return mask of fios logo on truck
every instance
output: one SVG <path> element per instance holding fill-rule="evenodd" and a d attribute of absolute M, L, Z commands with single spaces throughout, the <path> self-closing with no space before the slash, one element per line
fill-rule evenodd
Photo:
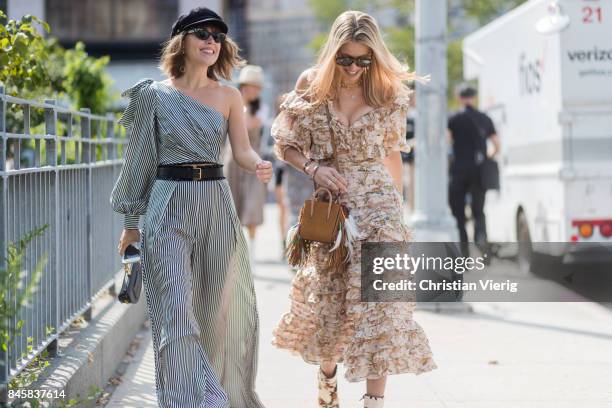
<path fill-rule="evenodd" d="M 525 53 L 521 53 L 519 59 L 519 95 L 528 95 L 538 93 L 541 91 L 542 79 L 542 63 L 539 59 L 528 60 Z"/>

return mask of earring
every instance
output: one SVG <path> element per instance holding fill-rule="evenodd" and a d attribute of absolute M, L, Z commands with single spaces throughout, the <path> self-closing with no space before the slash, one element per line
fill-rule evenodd
<path fill-rule="evenodd" d="M 183 64 L 179 69 L 180 72 L 183 73 L 185 72 L 185 67 Z"/>

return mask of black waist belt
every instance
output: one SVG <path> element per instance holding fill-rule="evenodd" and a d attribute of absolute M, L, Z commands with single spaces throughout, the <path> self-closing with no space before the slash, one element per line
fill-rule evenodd
<path fill-rule="evenodd" d="M 189 166 L 169 165 L 159 166 L 157 169 L 157 179 L 162 179 L 184 181 L 220 180 L 225 178 L 223 172 L 223 165 L 198 164 L 194 164 Z"/>

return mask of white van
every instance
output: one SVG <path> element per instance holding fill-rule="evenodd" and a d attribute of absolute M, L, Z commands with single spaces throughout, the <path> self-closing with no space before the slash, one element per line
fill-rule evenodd
<path fill-rule="evenodd" d="M 487 192 L 485 211 L 490 242 L 519 242 L 521 264 L 528 269 L 540 253 L 561 257 L 567 263 L 586 261 L 610 261 L 610 256 L 600 243 L 612 244 L 612 0 L 531 0 L 468 36 L 463 42 L 464 74 L 467 80 L 478 79 L 480 109 L 488 113 L 494 121 L 500 138 L 501 148 L 499 155 L 501 190 Z"/>

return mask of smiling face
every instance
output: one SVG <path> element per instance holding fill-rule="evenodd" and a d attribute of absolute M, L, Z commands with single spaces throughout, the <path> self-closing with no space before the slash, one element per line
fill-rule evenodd
<path fill-rule="evenodd" d="M 340 47 L 336 56 L 345 57 L 351 57 L 355 60 L 359 58 L 371 58 L 372 53 L 369 47 L 361 43 L 353 41 L 349 41 Z M 336 71 L 340 78 L 345 83 L 355 82 L 360 79 L 366 69 L 367 68 L 356 66 L 358 64 L 354 63 L 349 66 L 336 65 Z"/>
<path fill-rule="evenodd" d="M 187 63 L 192 63 L 198 65 L 211 66 L 217 62 L 223 44 L 215 42 L 212 36 L 205 40 L 200 39 L 193 33 L 185 34 L 184 43 L 185 59 Z M 214 33 L 220 32 L 218 28 L 213 26 L 205 25 L 203 26 L 199 26 L 196 28 L 202 28 L 209 32 Z"/>

